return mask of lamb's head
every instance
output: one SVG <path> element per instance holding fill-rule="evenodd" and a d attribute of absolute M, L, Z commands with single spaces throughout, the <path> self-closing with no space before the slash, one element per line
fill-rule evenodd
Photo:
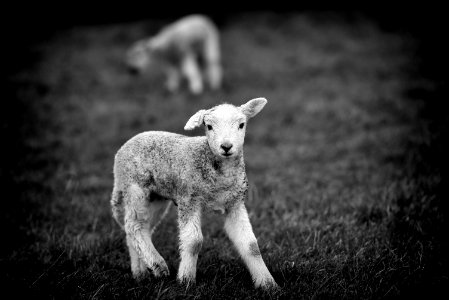
<path fill-rule="evenodd" d="M 150 65 L 151 59 L 149 54 L 150 50 L 149 44 L 147 40 L 141 40 L 136 42 L 127 50 L 125 60 L 126 65 L 130 73 L 135 74 L 141 73 L 145 69 Z"/>
<path fill-rule="evenodd" d="M 201 110 L 196 113 L 189 119 L 184 128 L 186 130 L 191 130 L 204 124 L 209 146 L 212 152 L 218 157 L 222 159 L 228 159 L 240 157 L 242 153 L 247 121 L 260 112 L 267 102 L 266 98 L 256 98 L 238 107 L 231 104 L 222 104 L 214 107 L 208 110 Z"/>

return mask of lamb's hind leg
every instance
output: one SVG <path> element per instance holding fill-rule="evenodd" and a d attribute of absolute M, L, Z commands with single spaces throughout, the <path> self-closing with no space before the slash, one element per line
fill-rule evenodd
<path fill-rule="evenodd" d="M 131 238 L 127 235 L 126 240 L 129 251 L 130 258 L 131 262 L 131 268 L 133 276 L 137 279 L 139 279 L 143 277 L 147 272 L 147 267 L 144 261 L 140 258 Z"/>
<path fill-rule="evenodd" d="M 186 78 L 188 82 L 190 91 L 194 94 L 198 94 L 202 93 L 203 89 L 203 85 L 202 76 L 198 64 L 194 55 L 192 54 L 186 54 L 181 63 L 181 69 L 183 74 Z"/>
<path fill-rule="evenodd" d="M 149 205 L 150 220 L 149 225 L 150 235 L 152 235 L 162 220 L 167 214 L 171 205 L 171 201 L 162 201 L 162 199 L 152 199 Z M 146 265 L 143 259 L 141 259 L 137 251 L 134 246 L 131 238 L 128 235 L 126 239 L 129 250 L 131 265 L 132 273 L 137 277 L 142 277 L 148 270 Z M 155 275 L 157 276 L 161 274 Z"/>
<path fill-rule="evenodd" d="M 147 200 L 143 191 L 138 185 L 131 185 L 128 189 L 125 198 L 125 230 L 131 258 L 131 266 L 134 277 L 138 278 L 145 274 L 146 266 L 151 269 L 156 277 L 170 274 L 165 261 L 155 248 L 151 239 L 151 235 L 152 215 L 154 220 L 154 214 L 150 210 L 155 208 L 155 204 Z"/>

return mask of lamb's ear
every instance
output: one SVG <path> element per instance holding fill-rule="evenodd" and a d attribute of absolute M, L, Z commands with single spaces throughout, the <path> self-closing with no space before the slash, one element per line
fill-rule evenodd
<path fill-rule="evenodd" d="M 259 113 L 263 108 L 267 102 L 268 101 L 264 98 L 255 98 L 240 106 L 241 111 L 246 115 L 248 119 L 253 117 Z"/>
<path fill-rule="evenodd" d="M 193 130 L 193 129 L 202 125 L 203 121 L 204 115 L 206 112 L 206 110 L 200 110 L 191 117 L 190 118 L 186 124 L 184 128 L 184 130 Z"/>

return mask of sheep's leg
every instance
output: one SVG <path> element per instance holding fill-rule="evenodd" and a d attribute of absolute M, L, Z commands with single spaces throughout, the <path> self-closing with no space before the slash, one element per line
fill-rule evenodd
<path fill-rule="evenodd" d="M 201 211 L 200 207 L 193 207 L 186 205 L 185 206 L 180 203 L 178 209 L 178 221 L 180 245 L 179 245 L 181 261 L 179 266 L 178 277 L 177 276 L 179 282 L 184 283 L 188 285 L 195 282 L 196 278 L 196 270 L 198 255 L 202 245 L 203 237 L 201 229 Z"/>
<path fill-rule="evenodd" d="M 190 90 L 193 94 L 200 94 L 203 90 L 203 85 L 201 73 L 198 64 L 194 55 L 193 54 L 189 54 L 184 57 L 184 58 L 181 63 L 181 67 L 182 71 L 186 78 L 187 78 Z"/>
<path fill-rule="evenodd" d="M 220 60 L 220 48 L 218 38 L 211 38 L 205 43 L 204 50 L 204 58 L 206 70 L 205 69 L 205 74 L 209 84 L 212 89 L 216 89 L 220 88 L 222 79 L 222 70 Z"/>
<path fill-rule="evenodd" d="M 142 277 L 147 272 L 147 268 L 144 261 L 140 258 L 137 251 L 134 246 L 131 238 L 127 235 L 126 240 L 129 251 L 130 258 L 131 262 L 131 269 L 134 277 L 138 279 Z"/>
<path fill-rule="evenodd" d="M 260 287 L 267 289 L 278 286 L 266 266 L 262 258 L 258 245 L 257 240 L 253 232 L 248 216 L 247 211 L 243 203 L 237 204 L 237 206 L 230 210 L 226 216 L 224 228 L 227 234 L 241 256 L 250 272 L 253 280 L 256 287 Z"/>
<path fill-rule="evenodd" d="M 112 212 L 113 216 L 116 221 L 120 226 L 123 230 L 124 222 L 124 217 L 123 198 L 123 194 L 117 187 L 117 185 L 115 181 L 112 194 L 110 202 L 111 204 Z"/>
<path fill-rule="evenodd" d="M 150 268 L 156 277 L 169 274 L 169 270 L 165 261 L 155 248 L 151 239 L 151 232 L 150 228 L 151 222 L 150 203 L 145 197 L 143 190 L 136 185 L 131 185 L 127 191 L 125 201 L 125 231 L 127 236 L 127 240 L 130 246 L 131 266 L 134 277 L 137 278 L 144 274 L 140 263 L 136 259 L 134 254 L 137 253 L 138 257 Z"/>
<path fill-rule="evenodd" d="M 170 66 L 166 68 L 166 73 L 167 79 L 165 84 L 168 91 L 174 93 L 172 92 L 176 92 L 179 88 L 181 79 L 181 75 L 179 70 L 175 67 L 174 66 Z"/>
<path fill-rule="evenodd" d="M 206 76 L 208 80 L 211 89 L 215 90 L 220 88 L 221 84 L 222 76 L 222 71 L 221 66 L 219 62 L 209 62 L 207 66 L 206 72 Z"/>

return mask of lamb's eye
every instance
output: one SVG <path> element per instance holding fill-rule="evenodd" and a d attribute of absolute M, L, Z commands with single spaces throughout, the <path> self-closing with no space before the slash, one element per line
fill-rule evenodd
<path fill-rule="evenodd" d="M 239 129 L 242 129 L 244 127 L 245 123 L 241 123 L 239 126 Z"/>
<path fill-rule="evenodd" d="M 212 130 L 212 126 L 211 125 L 207 125 L 208 130 Z"/>

